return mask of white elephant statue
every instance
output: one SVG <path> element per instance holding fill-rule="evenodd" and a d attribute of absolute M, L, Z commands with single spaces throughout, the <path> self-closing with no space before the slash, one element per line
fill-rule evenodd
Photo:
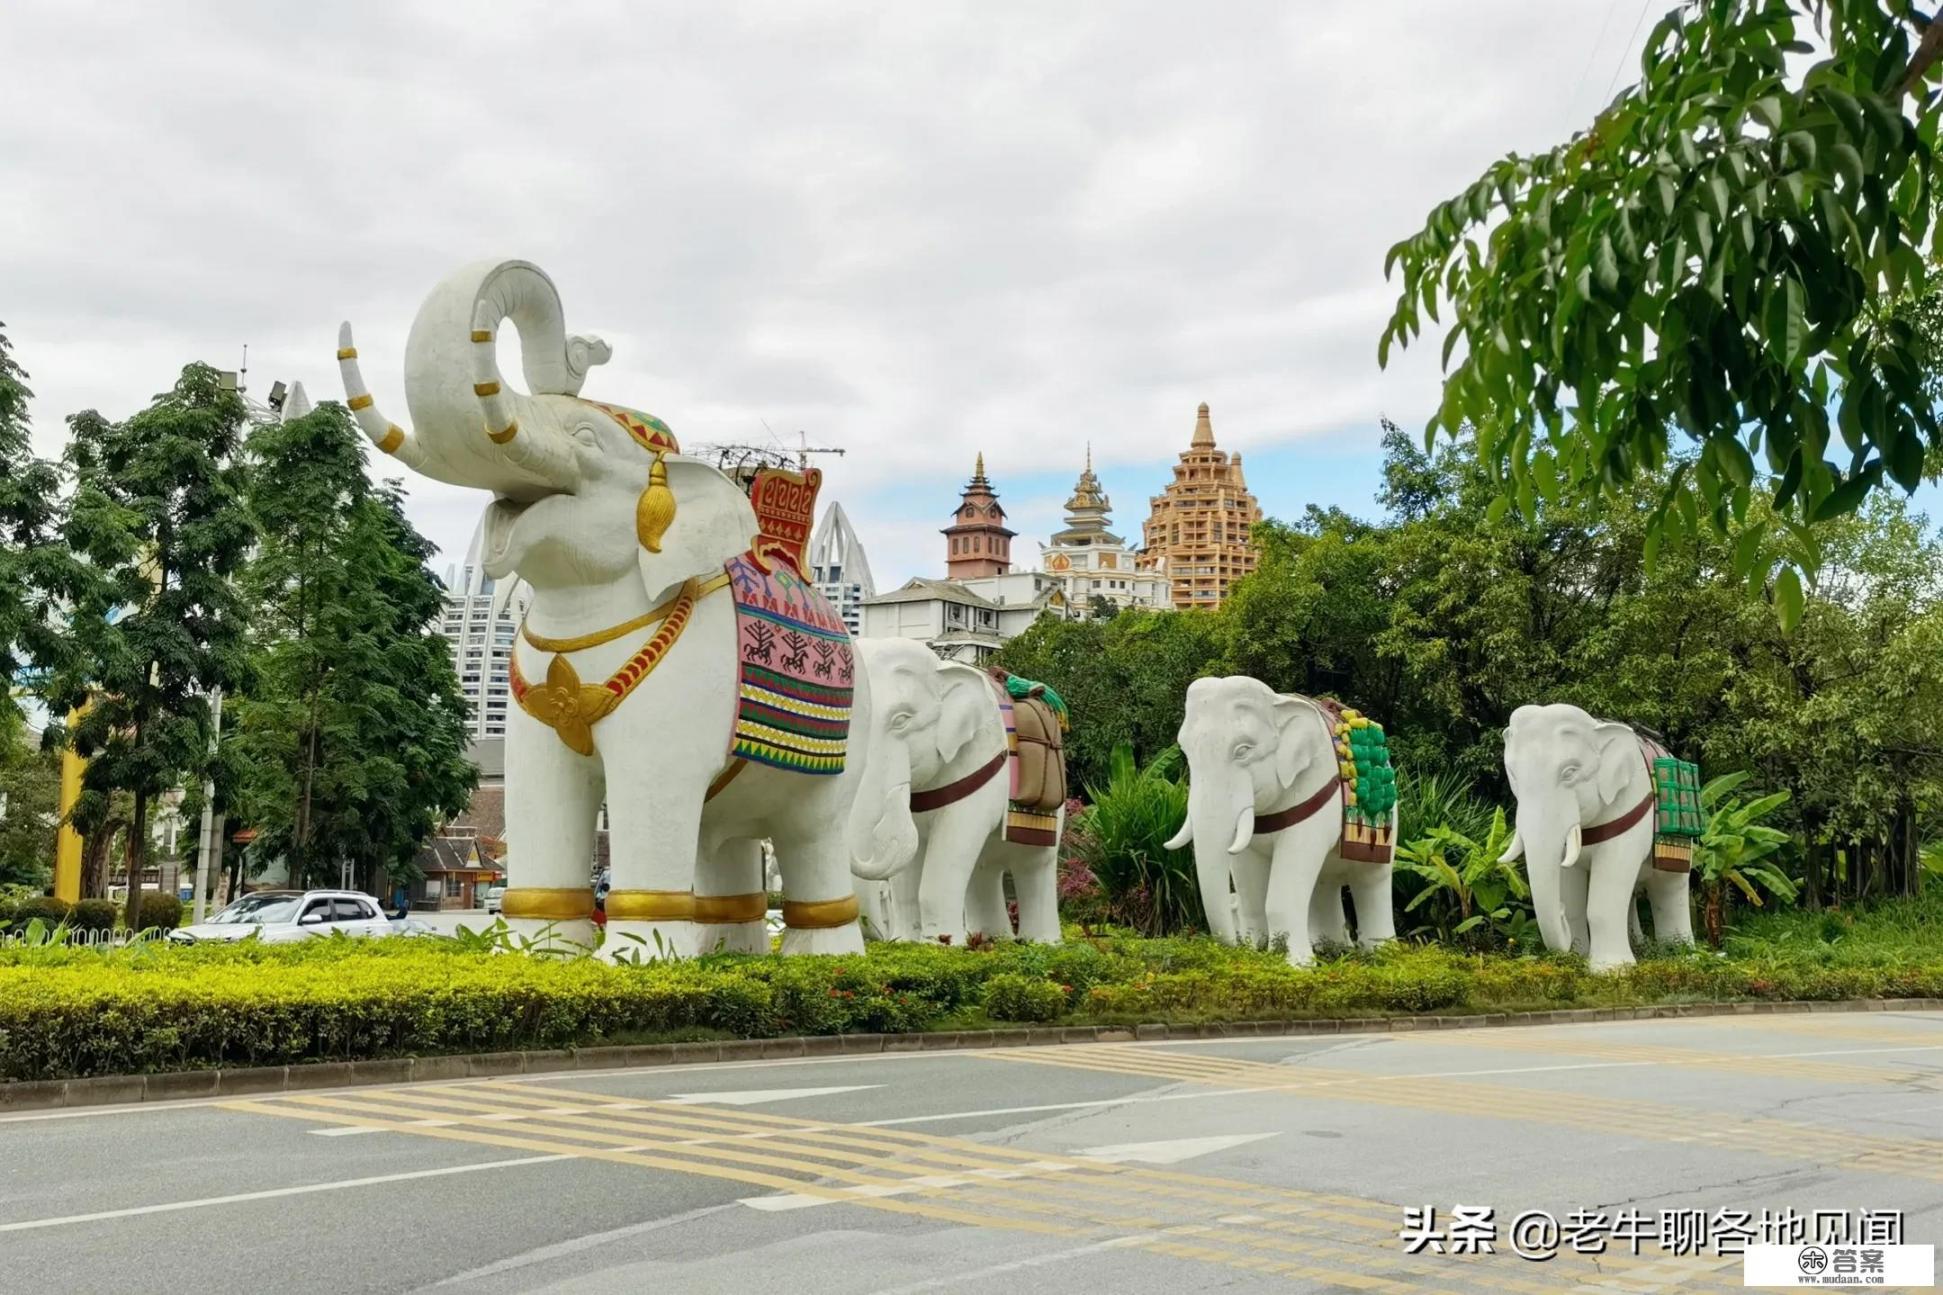
<path fill-rule="evenodd" d="M 868 685 L 852 675 L 850 640 L 766 528 L 761 504 L 711 464 L 683 456 L 667 427 L 652 416 L 578 395 L 590 369 L 611 355 L 599 339 L 566 335 L 559 293 L 545 274 L 525 261 L 486 261 L 464 267 L 436 287 L 419 310 L 406 344 L 405 371 L 411 430 L 381 415 L 363 379 L 348 323 L 340 331 L 338 358 L 350 410 L 381 451 L 432 479 L 489 492 L 483 561 L 494 580 L 523 579 L 534 593 L 511 658 L 514 701 L 506 738 L 506 814 L 511 876 L 502 914 L 518 931 L 590 942 L 595 815 L 605 800 L 610 813 L 612 889 L 605 899 L 610 952 L 680 955 L 710 947 L 768 950 L 761 839 L 773 839 L 784 870 L 785 953 L 842 953 L 862 950 L 844 832 L 861 769 L 844 759 L 846 723 L 870 724 Z M 497 333 L 507 320 L 517 326 L 526 393 L 511 389 L 498 370 Z M 794 526 L 813 507 L 816 478 L 785 474 L 773 485 Z"/>
<path fill-rule="evenodd" d="M 1505 734 L 1504 763 L 1516 804 L 1514 835 L 1503 857 L 1506 862 L 1524 857 L 1538 927 L 1548 949 L 1586 953 L 1594 970 L 1633 964 L 1630 934 L 1638 934 L 1635 894 L 1644 886 L 1652 908 L 1655 936 L 1665 942 L 1693 942 L 1687 872 L 1655 865 L 1658 793 L 1651 764 L 1659 749 L 1626 724 L 1596 720 L 1576 705 L 1525 705 L 1514 711 Z"/>
<path fill-rule="evenodd" d="M 1200 891 L 1212 933 L 1226 943 L 1258 944 L 1285 935 L 1291 964 L 1310 964 L 1315 943 L 1345 938 L 1342 890 L 1347 885 L 1354 900 L 1358 942 L 1366 948 L 1395 937 L 1392 905 L 1393 799 L 1374 827 L 1348 812 L 1355 789 L 1346 781 L 1345 730 L 1361 717 L 1305 697 L 1278 694 L 1257 679 L 1238 676 L 1198 679 L 1189 686 L 1179 741 L 1189 767 L 1188 820 L 1167 847 L 1193 846 Z"/>
<path fill-rule="evenodd" d="M 854 807 L 852 872 L 878 934 L 886 938 L 964 944 L 969 931 L 1000 939 L 1013 934 L 1002 883 L 1011 874 L 1018 906 L 1018 937 L 1053 943 L 1062 939 L 1057 903 L 1057 852 L 1064 807 L 1033 829 L 1021 832 L 1011 807 L 1010 744 L 998 684 L 978 667 L 938 659 L 921 641 L 866 638 L 856 643 L 860 678 L 869 682 L 873 709 L 864 776 Z"/>

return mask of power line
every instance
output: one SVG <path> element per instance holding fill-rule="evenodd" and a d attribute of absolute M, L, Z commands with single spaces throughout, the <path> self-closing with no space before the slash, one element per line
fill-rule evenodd
<path fill-rule="evenodd" d="M 1605 101 L 1609 104 L 1621 72 L 1632 49 L 1633 42 L 1637 37 L 1654 0 L 1645 0 L 1641 7 L 1639 15 L 1616 64 L 1604 96 Z"/>
<path fill-rule="evenodd" d="M 1576 104 L 1586 82 L 1586 78 L 1606 35 L 1612 17 L 1621 0 L 1609 0 L 1599 31 L 1582 66 L 1581 71 L 1571 95 L 1571 103 Z"/>

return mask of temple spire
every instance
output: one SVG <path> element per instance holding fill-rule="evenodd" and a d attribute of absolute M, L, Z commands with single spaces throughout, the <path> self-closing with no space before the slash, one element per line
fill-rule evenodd
<path fill-rule="evenodd" d="M 1203 402 L 1198 406 L 1197 417 L 1191 443 L 1194 448 L 1213 448 L 1215 443 L 1211 425 L 1210 411 L 1207 403 Z"/>

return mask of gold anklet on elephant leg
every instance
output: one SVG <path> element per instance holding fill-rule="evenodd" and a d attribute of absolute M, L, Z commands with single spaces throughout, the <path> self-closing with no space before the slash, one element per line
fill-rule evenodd
<path fill-rule="evenodd" d="M 547 888 L 515 887 L 507 890 L 502 897 L 501 912 L 502 917 L 560 921 L 580 920 L 590 917 L 595 906 L 592 888 L 582 887 Z"/>
<path fill-rule="evenodd" d="M 696 899 L 691 891 L 647 890 L 616 890 L 610 891 L 606 898 L 605 911 L 609 920 L 666 921 L 689 921 L 695 918 Z"/>
<path fill-rule="evenodd" d="M 783 907 L 785 927 L 797 930 L 829 929 L 842 926 L 855 921 L 859 914 L 859 904 L 855 894 L 834 899 L 819 901 L 785 901 Z"/>

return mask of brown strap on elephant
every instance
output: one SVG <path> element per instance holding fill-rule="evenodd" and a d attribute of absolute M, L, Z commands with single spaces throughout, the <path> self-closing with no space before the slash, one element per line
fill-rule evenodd
<path fill-rule="evenodd" d="M 1341 777 L 1333 777 L 1313 795 L 1301 802 L 1284 810 L 1256 818 L 1253 833 L 1258 836 L 1277 832 L 1301 822 L 1312 816 L 1337 795 L 1341 785 Z"/>
<path fill-rule="evenodd" d="M 1621 817 L 1608 822 L 1583 828 L 1581 834 L 1582 845 L 1592 845 L 1613 839 L 1640 822 L 1653 808 L 1656 802 L 1656 796 L 1650 791 L 1645 799 Z"/>
<path fill-rule="evenodd" d="M 942 787 L 920 792 L 913 792 L 910 799 L 910 810 L 915 814 L 938 809 L 966 798 L 983 786 L 1004 767 L 1009 753 L 1002 750 L 977 770 Z"/>

